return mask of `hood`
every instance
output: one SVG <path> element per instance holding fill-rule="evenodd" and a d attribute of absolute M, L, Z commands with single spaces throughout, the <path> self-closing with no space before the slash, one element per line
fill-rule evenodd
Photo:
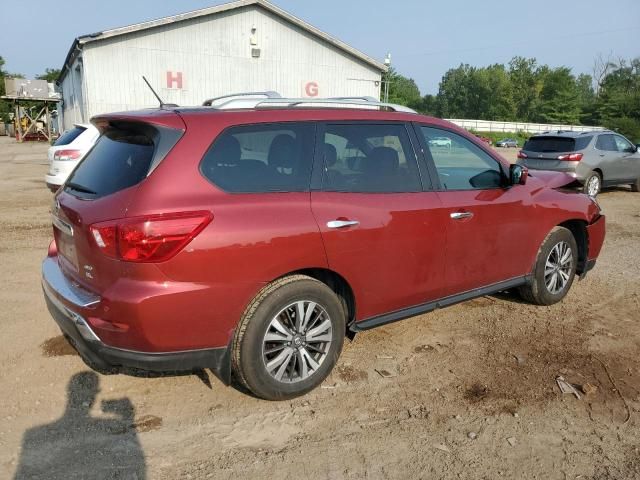
<path fill-rule="evenodd" d="M 575 178 L 565 173 L 561 172 L 548 171 L 540 170 L 529 170 L 529 175 L 541 181 L 546 186 L 550 188 L 559 188 L 567 186 L 572 184 L 576 182 Z"/>

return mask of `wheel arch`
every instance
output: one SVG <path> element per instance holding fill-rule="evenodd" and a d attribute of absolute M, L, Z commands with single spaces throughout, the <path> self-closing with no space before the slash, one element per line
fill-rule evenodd
<path fill-rule="evenodd" d="M 579 219 L 573 219 L 561 222 L 558 226 L 566 228 L 572 233 L 576 241 L 578 252 L 578 259 L 576 271 L 579 275 L 586 271 L 588 252 L 588 243 L 587 222 Z"/>
<path fill-rule="evenodd" d="M 345 333 L 348 338 L 353 339 L 355 333 L 349 328 L 355 320 L 356 316 L 356 303 L 354 291 L 351 286 L 343 276 L 332 270 L 325 268 L 309 268 L 307 269 L 302 269 L 289 272 L 279 277 L 280 278 L 287 277 L 293 275 L 305 275 L 315 279 L 327 285 L 339 298 L 345 312 L 346 322 L 346 331 Z"/>

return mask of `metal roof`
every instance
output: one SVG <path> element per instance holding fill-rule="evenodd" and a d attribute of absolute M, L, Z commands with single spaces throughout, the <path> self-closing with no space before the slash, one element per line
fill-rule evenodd
<path fill-rule="evenodd" d="M 212 15 L 249 6 L 258 6 L 282 18 L 292 24 L 312 34 L 333 46 L 347 53 L 361 61 L 383 72 L 389 70 L 384 64 L 365 54 L 269 2 L 265 0 L 237 0 L 228 3 L 157 19 L 108 30 L 80 36 L 75 39 L 68 53 L 62 70 L 56 82 L 61 82 L 78 52 L 84 44 L 105 39 L 158 27 L 196 18 Z"/>

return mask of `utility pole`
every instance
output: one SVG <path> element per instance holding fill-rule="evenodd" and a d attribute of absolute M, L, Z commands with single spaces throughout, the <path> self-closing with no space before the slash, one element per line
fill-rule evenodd
<path fill-rule="evenodd" d="M 390 84 L 389 70 L 388 71 L 387 69 L 386 76 L 384 94 L 384 102 L 388 104 L 389 96 L 389 82 Z M 391 54 L 389 53 L 388 52 L 384 60 L 385 67 L 386 65 L 388 69 L 392 68 L 391 67 Z"/>

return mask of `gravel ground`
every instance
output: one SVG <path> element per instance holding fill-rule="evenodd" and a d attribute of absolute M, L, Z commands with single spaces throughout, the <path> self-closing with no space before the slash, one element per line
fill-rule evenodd
<path fill-rule="evenodd" d="M 141 378 L 122 375 L 103 376 L 92 373 L 61 337 L 46 310 L 40 289 L 39 268 L 51 235 L 48 212 L 52 196 L 44 187 L 46 145 L 20 145 L 0 136 L 0 262 L 2 266 L 0 296 L 1 349 L 0 358 L 0 478 L 213 478 L 218 479 L 297 478 L 482 479 L 510 478 L 569 479 L 640 479 L 640 195 L 625 189 L 608 190 L 598 197 L 608 217 L 608 235 L 597 267 L 582 281 L 576 283 L 563 303 L 550 307 L 531 307 L 508 293 L 479 299 L 358 335 L 344 350 L 337 367 L 322 387 L 302 398 L 285 402 L 264 402 L 224 386 L 210 374 Z M 555 381 L 558 375 L 589 392 L 579 397 L 560 393 Z M 385 379 L 376 371 L 385 369 L 393 375 Z M 500 150 L 511 159 L 516 151 Z"/>

